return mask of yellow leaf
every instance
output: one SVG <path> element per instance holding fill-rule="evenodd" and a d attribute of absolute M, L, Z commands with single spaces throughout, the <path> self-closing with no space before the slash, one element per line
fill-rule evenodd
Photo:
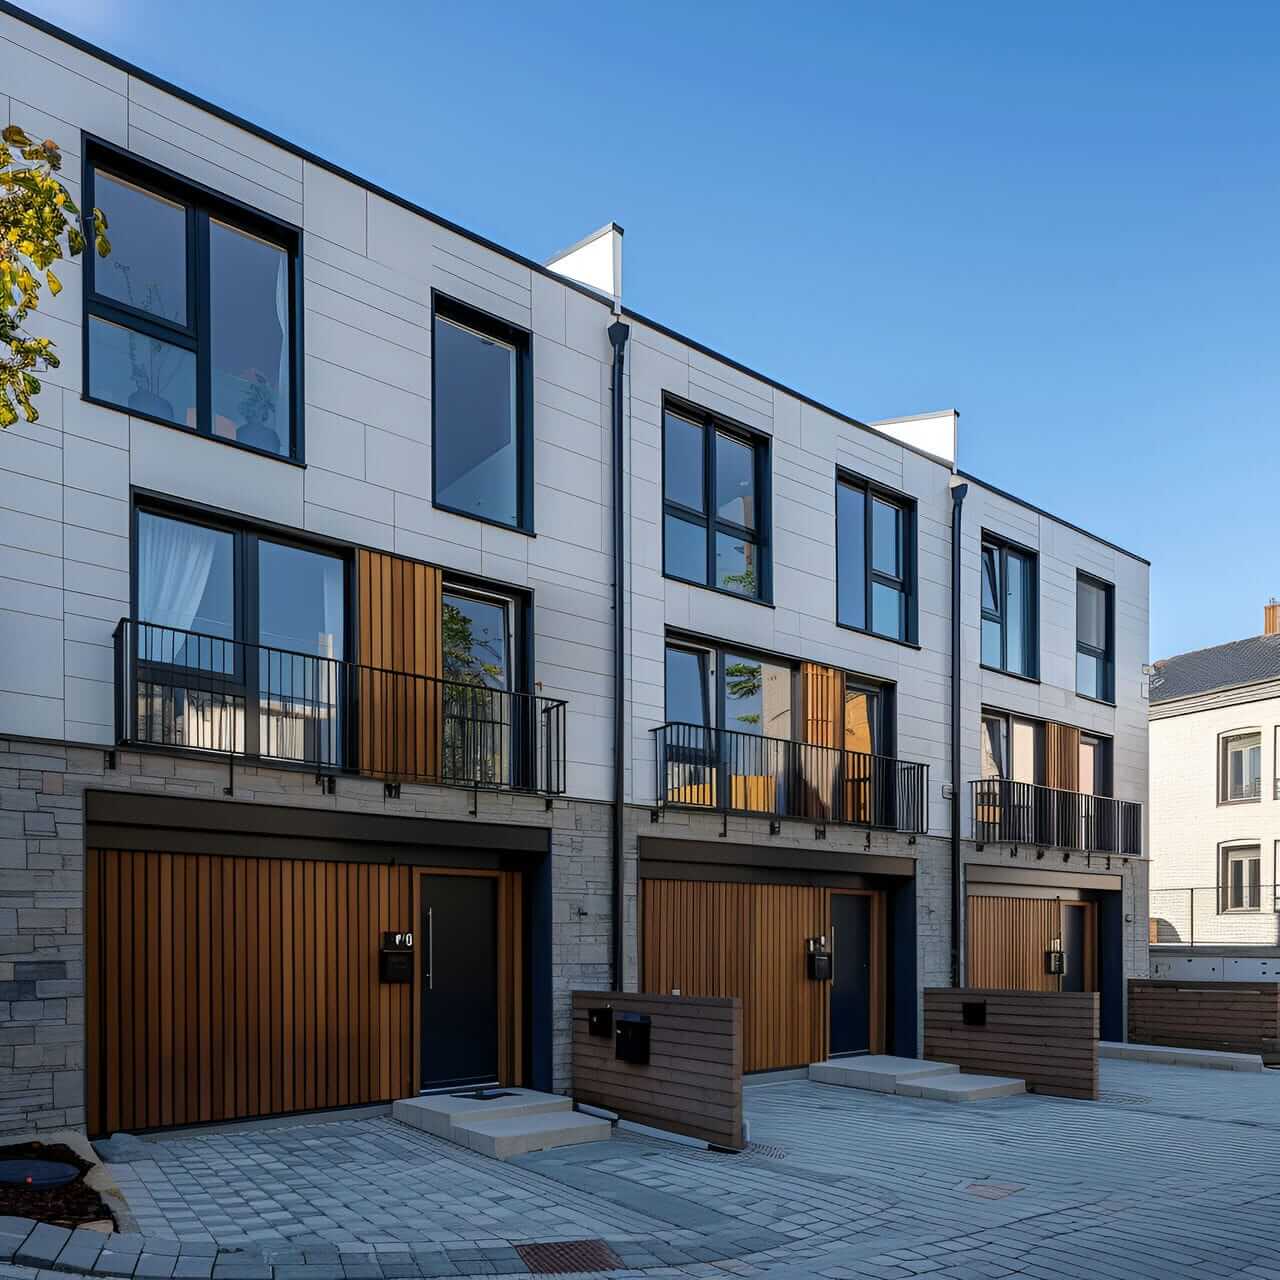
<path fill-rule="evenodd" d="M 56 276 L 52 271 L 47 271 L 46 276 L 51 295 L 56 297 L 62 290 L 63 286 Z"/>

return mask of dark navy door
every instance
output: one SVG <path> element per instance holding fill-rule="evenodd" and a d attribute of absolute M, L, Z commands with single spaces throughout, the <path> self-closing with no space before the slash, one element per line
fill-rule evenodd
<path fill-rule="evenodd" d="M 421 1035 L 422 1089 L 427 1089 L 495 1082 L 498 1075 L 497 878 L 486 876 L 427 875 L 421 881 L 422 922 Z"/>
<path fill-rule="evenodd" d="M 870 1050 L 871 969 L 871 897 L 863 894 L 832 893 L 831 900 L 833 964 L 830 997 L 830 1053 L 834 1055 L 866 1052 Z"/>
<path fill-rule="evenodd" d="M 1083 905 L 1061 906 L 1063 944 L 1065 968 L 1060 989 L 1064 991 L 1082 992 L 1088 989 L 1085 984 L 1087 964 L 1086 953 L 1088 942 L 1088 907 Z"/>

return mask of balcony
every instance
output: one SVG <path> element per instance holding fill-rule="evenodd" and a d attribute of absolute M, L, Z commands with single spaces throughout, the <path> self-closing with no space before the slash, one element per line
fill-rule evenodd
<path fill-rule="evenodd" d="M 393 671 L 122 618 L 115 631 L 116 738 L 123 745 L 164 748 L 309 769 L 320 775 L 355 773 L 392 783 L 409 782 L 559 795 L 565 791 L 565 702 L 490 686 Z"/>
<path fill-rule="evenodd" d="M 1001 842 L 1080 852 L 1142 857 L 1142 808 L 1141 804 L 997 778 L 970 781 L 974 840 L 979 843 Z"/>
<path fill-rule="evenodd" d="M 912 834 L 928 832 L 928 766 L 887 757 L 684 723 L 668 723 L 653 730 L 656 749 L 658 806 L 679 808 L 870 827 Z"/>

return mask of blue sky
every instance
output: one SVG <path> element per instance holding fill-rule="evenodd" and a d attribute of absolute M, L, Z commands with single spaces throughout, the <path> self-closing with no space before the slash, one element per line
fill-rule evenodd
<path fill-rule="evenodd" d="M 1280 6 L 1260 3 L 810 3 L 480 4 L 315 0 L 30 0 L 30 9 L 364 176 L 537 260 L 612 218 L 626 227 L 628 305 L 863 420 L 953 406 L 961 410 L 961 466 L 1152 560 L 1152 652 L 1155 657 L 1260 632 L 1263 601 L 1279 591 L 1280 429 Z"/>

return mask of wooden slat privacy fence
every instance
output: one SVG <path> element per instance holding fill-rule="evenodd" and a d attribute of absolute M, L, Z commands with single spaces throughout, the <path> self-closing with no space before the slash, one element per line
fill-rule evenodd
<path fill-rule="evenodd" d="M 384 1101 L 411 1094 L 414 1016 L 411 985 L 380 984 L 377 974 L 380 933 L 414 928 L 410 868 L 377 864 L 90 849 L 86 861 L 87 1124 L 90 1135 Z"/>
<path fill-rule="evenodd" d="M 1128 1038 L 1132 1043 L 1249 1053 L 1271 1053 L 1280 1041 L 1280 982 L 1246 982 L 1128 979 Z"/>
<path fill-rule="evenodd" d="M 742 1149 L 742 1009 L 739 1000 L 611 992 L 574 992 L 573 997 L 573 1095 L 577 1101 L 610 1109 L 625 1119 L 693 1137 L 716 1146 L 737 1150 Z M 613 1013 L 637 1013 L 650 1017 L 650 1062 L 642 1066 L 617 1060 L 614 1039 L 591 1036 L 588 1027 L 588 1010 L 611 1005 Z"/>
<path fill-rule="evenodd" d="M 1099 996 L 1093 992 L 1042 992 L 963 988 L 925 989 L 924 994 L 924 1057 L 953 1064 L 968 1072 L 1021 1077 L 1032 1092 L 1075 1098 L 1094 1099 L 1098 1096 Z M 982 1006 L 983 1025 L 965 1025 L 964 1005 Z"/>

